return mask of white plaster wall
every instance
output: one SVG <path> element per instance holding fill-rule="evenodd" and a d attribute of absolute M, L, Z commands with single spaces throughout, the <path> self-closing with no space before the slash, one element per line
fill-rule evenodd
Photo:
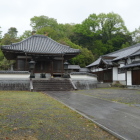
<path fill-rule="evenodd" d="M 127 60 L 127 64 L 130 64 L 132 61 L 129 57 Z"/>
<path fill-rule="evenodd" d="M 98 68 L 92 67 L 91 70 L 91 72 L 95 72 L 102 71 L 104 70 L 102 68 Z"/>
<path fill-rule="evenodd" d="M 132 72 L 131 71 L 127 71 L 127 85 L 132 85 Z"/>
<path fill-rule="evenodd" d="M 117 67 L 113 67 L 113 81 L 118 81 L 118 68 Z"/>
<path fill-rule="evenodd" d="M 97 81 L 97 77 L 85 75 L 70 75 L 71 79 L 75 80 L 74 79 L 89 80 L 92 80 Z"/>
<path fill-rule="evenodd" d="M 125 80 L 125 73 L 121 73 L 123 74 L 118 74 L 118 80 Z"/>
<path fill-rule="evenodd" d="M 121 63 L 119 68 L 123 67 L 125 64 Z"/>
<path fill-rule="evenodd" d="M 113 83 L 116 83 L 114 82 L 119 81 L 121 84 L 126 85 L 125 74 L 126 73 L 118 74 L 118 67 L 113 67 Z"/>
<path fill-rule="evenodd" d="M 103 71 L 103 69 L 101 68 L 99 68 L 98 71 Z"/>
<path fill-rule="evenodd" d="M 0 79 L 20 79 L 18 80 L 22 79 L 20 80 L 25 79 L 29 79 L 30 75 L 31 74 L 0 74 Z"/>

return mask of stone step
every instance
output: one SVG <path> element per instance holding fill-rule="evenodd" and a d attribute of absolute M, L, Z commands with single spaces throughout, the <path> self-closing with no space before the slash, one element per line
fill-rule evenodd
<path fill-rule="evenodd" d="M 52 79 L 54 80 L 50 79 L 52 80 L 34 80 L 33 83 L 34 91 L 66 91 L 73 90 L 73 87 L 70 81 L 68 80 L 58 80 L 54 79 L 56 80 Z"/>

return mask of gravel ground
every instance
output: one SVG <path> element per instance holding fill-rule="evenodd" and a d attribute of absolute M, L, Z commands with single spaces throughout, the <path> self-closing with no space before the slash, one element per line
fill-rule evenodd
<path fill-rule="evenodd" d="M 88 96 L 93 96 L 95 97 L 104 99 L 114 101 L 123 103 L 128 104 L 133 104 L 140 107 L 140 90 L 132 90 L 128 89 L 112 88 L 99 88 L 101 89 L 85 90 L 81 90 L 75 91 L 82 94 L 90 95 Z"/>

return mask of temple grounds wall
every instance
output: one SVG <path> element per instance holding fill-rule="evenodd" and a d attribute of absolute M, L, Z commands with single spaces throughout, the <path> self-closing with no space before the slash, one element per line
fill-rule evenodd
<path fill-rule="evenodd" d="M 25 72 L 24 70 L 24 72 L 20 71 L 0 71 L 0 90 L 18 90 L 22 91 L 25 90 L 23 91 L 27 90 L 30 91 L 30 77 L 29 79 L 30 74 L 29 72 Z"/>

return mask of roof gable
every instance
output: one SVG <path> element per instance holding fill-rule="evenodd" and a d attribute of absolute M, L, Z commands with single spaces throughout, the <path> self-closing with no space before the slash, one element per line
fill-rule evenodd
<path fill-rule="evenodd" d="M 17 43 L 13 43 L 10 45 L 1 46 L 3 51 L 6 50 L 14 52 L 15 51 L 29 53 L 47 54 L 76 54 L 80 53 L 80 50 L 79 49 L 75 49 L 68 47 L 70 46 L 63 45 L 57 42 L 46 36 L 42 35 L 34 35 L 22 41 Z"/>

